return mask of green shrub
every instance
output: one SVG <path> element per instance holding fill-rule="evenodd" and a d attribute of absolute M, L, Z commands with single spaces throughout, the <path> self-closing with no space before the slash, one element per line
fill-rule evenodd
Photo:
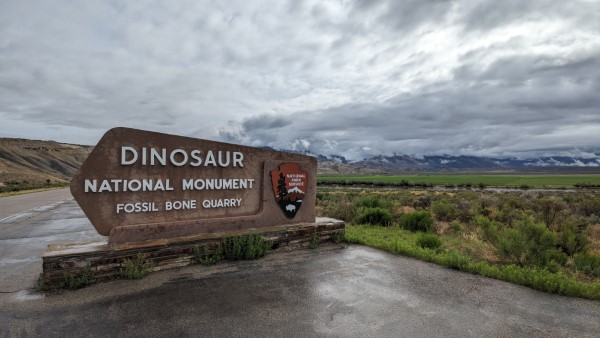
<path fill-rule="evenodd" d="M 596 215 L 597 214 L 593 214 L 591 215 L 586 217 L 586 224 L 600 224 L 600 216 Z"/>
<path fill-rule="evenodd" d="M 457 234 L 462 232 L 463 230 L 462 225 L 460 221 L 454 220 L 456 221 L 452 221 L 450 225 L 450 228 L 453 232 Z"/>
<path fill-rule="evenodd" d="M 499 237 L 497 242 L 497 246 L 503 258 L 519 264 L 519 265 L 523 266 L 527 260 L 527 256 L 529 249 L 527 246 L 527 240 L 525 235 L 520 231 L 516 229 L 505 229 Z"/>
<path fill-rule="evenodd" d="M 323 197 L 322 201 L 318 205 L 321 214 L 330 217 L 343 220 L 349 222 L 353 220 L 356 216 L 358 208 L 357 209 L 352 194 L 348 193 L 343 193 L 333 194 L 329 193 L 327 198 Z"/>
<path fill-rule="evenodd" d="M 320 240 L 320 238 L 316 232 L 314 232 L 311 237 L 310 239 L 309 246 L 310 249 L 315 249 L 318 247 Z"/>
<path fill-rule="evenodd" d="M 224 239 L 222 245 L 224 258 L 231 260 L 249 260 L 261 258 L 272 248 L 272 242 L 263 239 L 261 235 L 255 233 L 245 234 L 245 235 L 229 237 Z"/>
<path fill-rule="evenodd" d="M 316 196 L 317 202 L 317 203 L 325 201 L 329 201 L 332 200 L 332 194 L 326 193 L 317 192 Z"/>
<path fill-rule="evenodd" d="M 544 223 L 535 223 L 530 219 L 525 219 L 516 223 L 514 228 L 505 229 L 499 236 L 496 245 L 502 257 L 521 266 L 528 265 L 533 265 L 548 268 L 555 271 L 559 266 L 565 264 L 567 259 L 566 255 L 555 248 L 556 244 L 556 236 L 548 229 Z"/>
<path fill-rule="evenodd" d="M 469 200 L 465 199 L 459 199 L 456 203 L 456 209 L 458 213 L 458 218 L 463 222 L 470 222 L 473 216 L 473 211 L 472 213 L 473 206 L 471 202 Z"/>
<path fill-rule="evenodd" d="M 367 208 L 363 210 L 356 220 L 357 223 L 361 224 L 382 225 L 386 226 L 390 224 L 392 220 L 392 217 L 389 211 L 382 208 L 376 207 L 374 208 Z"/>
<path fill-rule="evenodd" d="M 363 196 L 358 199 L 355 204 L 357 208 L 386 208 L 388 205 L 382 198 L 376 195 L 366 195 L 368 196 Z"/>
<path fill-rule="evenodd" d="M 400 227 L 410 231 L 431 232 L 434 230 L 433 224 L 433 220 L 430 213 L 425 211 L 412 212 L 414 213 L 405 214 L 400 217 L 399 222 Z"/>
<path fill-rule="evenodd" d="M 594 275 L 592 276 L 600 277 L 600 256 L 582 253 L 578 253 L 574 255 L 574 264 L 577 270 L 581 271 L 587 274 Z"/>
<path fill-rule="evenodd" d="M 432 197 L 429 195 L 419 195 L 416 200 L 413 201 L 413 207 L 417 209 L 422 209 L 429 208 L 431 205 L 432 201 Z"/>
<path fill-rule="evenodd" d="M 498 206 L 498 200 L 497 196 L 488 194 L 483 194 L 483 193 L 479 195 L 478 202 L 474 207 L 476 207 L 476 213 L 489 217 L 491 213 L 491 209 L 492 209 Z"/>
<path fill-rule="evenodd" d="M 545 268 L 551 272 L 558 272 L 567 262 L 568 258 L 566 254 L 558 250 L 552 249 L 546 251 L 539 254 L 536 262 L 538 266 Z"/>
<path fill-rule="evenodd" d="M 151 270 L 154 266 L 154 262 L 146 259 L 142 253 L 139 253 L 135 259 L 127 259 L 123 261 L 124 269 L 121 269 L 121 273 L 128 279 L 141 279 L 145 277 Z"/>
<path fill-rule="evenodd" d="M 515 220 L 516 221 L 519 216 L 519 212 L 513 208 L 513 207 L 506 203 L 500 208 L 498 218 L 501 222 L 510 227 L 512 227 L 512 226 Z"/>
<path fill-rule="evenodd" d="M 567 209 L 566 203 L 558 196 L 551 196 L 547 197 L 543 197 L 537 200 L 533 205 L 534 210 L 536 211 L 539 219 L 549 226 L 553 226 L 560 216 L 563 210 Z"/>
<path fill-rule="evenodd" d="M 600 196 L 586 196 L 579 204 L 579 208 L 584 216 L 599 215 L 600 215 Z"/>
<path fill-rule="evenodd" d="M 344 241 L 345 233 L 343 229 L 342 231 L 338 231 L 332 234 L 332 241 L 336 244 L 340 244 Z"/>
<path fill-rule="evenodd" d="M 193 259 L 195 263 L 205 265 L 213 265 L 220 261 L 222 257 L 222 249 L 220 246 L 211 254 L 208 250 L 206 246 L 199 247 L 198 245 L 193 248 Z"/>
<path fill-rule="evenodd" d="M 483 239 L 487 241 L 492 243 L 496 243 L 498 239 L 499 230 L 501 226 L 501 224 L 497 222 L 493 221 L 486 217 L 482 215 L 477 215 L 473 218 L 472 223 L 473 225 L 480 229 Z"/>
<path fill-rule="evenodd" d="M 587 228 L 586 219 L 578 217 L 570 217 L 570 218 L 561 223 L 558 227 L 558 245 L 567 255 L 572 256 L 576 253 L 581 252 L 585 252 L 589 243 L 589 229 Z"/>
<path fill-rule="evenodd" d="M 81 275 L 75 275 L 66 277 L 63 284 L 65 288 L 70 289 L 77 289 L 85 287 L 90 285 L 94 283 L 95 281 L 93 274 L 90 268 L 86 267 Z"/>
<path fill-rule="evenodd" d="M 424 233 L 426 234 L 422 234 L 418 237 L 416 242 L 419 247 L 429 249 L 435 249 L 439 248 L 442 244 L 442 243 L 438 236 L 432 234 Z"/>
<path fill-rule="evenodd" d="M 455 206 L 449 202 L 444 200 L 440 200 L 442 201 L 437 201 L 432 204 L 432 211 L 435 215 L 435 218 L 440 221 L 444 221 L 449 222 L 454 220 L 459 217 L 459 213 Z"/>

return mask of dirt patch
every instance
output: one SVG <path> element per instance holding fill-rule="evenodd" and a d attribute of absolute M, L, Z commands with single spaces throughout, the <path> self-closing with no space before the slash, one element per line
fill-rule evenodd
<path fill-rule="evenodd" d="M 416 209 L 410 206 L 404 206 L 402 207 L 402 211 L 405 215 L 406 214 L 412 213 L 416 211 Z"/>
<path fill-rule="evenodd" d="M 438 221 L 437 223 L 436 221 L 436 228 L 437 232 L 439 235 L 443 235 L 447 234 L 451 232 L 450 228 L 450 224 L 447 222 L 442 221 Z"/>

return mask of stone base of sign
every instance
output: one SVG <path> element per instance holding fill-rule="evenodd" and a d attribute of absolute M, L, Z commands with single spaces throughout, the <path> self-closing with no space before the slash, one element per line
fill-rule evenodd
<path fill-rule="evenodd" d="M 65 283 L 70 279 L 84 274 L 93 275 L 94 282 L 99 282 L 122 278 L 123 262 L 128 259 L 135 259 L 140 253 L 145 259 L 153 262 L 152 271 L 155 271 L 194 264 L 194 258 L 193 251 L 195 247 L 205 248 L 208 253 L 214 252 L 219 246 L 223 238 L 248 233 L 248 230 L 205 234 L 191 237 L 173 238 L 136 243 L 110 244 L 106 241 L 100 241 L 59 245 L 49 245 L 47 252 L 43 256 L 43 271 L 40 279 L 45 289 L 53 289 L 65 287 Z M 250 231 L 261 234 L 263 238 L 273 241 L 273 250 L 290 250 L 308 247 L 315 239 L 315 233 L 319 242 L 334 241 L 337 236 L 343 235 L 345 225 L 343 221 L 329 218 L 317 218 L 316 223 L 304 223 L 256 229 Z"/>

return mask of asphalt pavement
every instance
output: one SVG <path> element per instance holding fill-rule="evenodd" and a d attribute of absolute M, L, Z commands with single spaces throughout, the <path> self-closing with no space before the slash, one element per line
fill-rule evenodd
<path fill-rule="evenodd" d="M 41 245 L 94 238 L 93 228 L 73 201 L 67 201 L 22 220 L 17 224 L 0 224 L 0 291 L 0 336 L 17 337 L 21 336 L 150 337 L 194 336 L 215 337 L 448 337 L 480 336 L 503 337 L 600 337 L 600 302 L 548 294 L 508 283 L 440 267 L 435 265 L 361 246 L 322 245 L 317 249 L 272 253 L 257 261 L 223 262 L 211 267 L 193 266 L 153 273 L 142 280 L 119 280 L 73 291 L 65 291 L 43 295 L 31 290 L 36 276 L 27 274 L 18 284 L 4 274 L 19 274 L 19 266 L 30 262 L 7 262 L 6 256 L 39 257 Z"/>
<path fill-rule="evenodd" d="M 68 200 L 73 198 L 68 188 L 63 189 L 55 189 L 41 192 L 11 196 L 4 197 L 0 198 L 0 222 L 6 220 L 6 218 L 24 212 L 28 212 L 32 209 L 40 207 L 45 207 Z"/>
<path fill-rule="evenodd" d="M 76 242 L 88 240 L 103 239 L 95 230 L 71 196 L 68 189 L 61 189 L 23 195 L 0 198 L 0 210 L 11 210 L 15 214 L 10 214 L 0 221 L 0 294 L 12 293 L 34 287 L 37 279 L 42 270 L 42 261 L 41 257 L 49 244 Z M 15 204 L 15 197 L 30 197 L 31 201 L 18 201 L 34 209 L 12 208 Z"/>

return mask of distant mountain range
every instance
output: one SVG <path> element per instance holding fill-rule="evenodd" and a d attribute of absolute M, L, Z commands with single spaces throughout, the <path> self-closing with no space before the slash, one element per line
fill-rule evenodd
<path fill-rule="evenodd" d="M 549 156 L 523 159 L 513 158 L 502 158 L 467 156 L 427 156 L 419 157 L 404 155 L 386 156 L 382 155 L 370 157 L 357 161 L 350 161 L 342 156 L 334 155 L 328 156 L 303 152 L 318 158 L 318 174 L 385 174 L 419 172 L 529 172 L 580 173 L 600 173 L 600 152 L 583 157 Z M 68 181 L 74 174 L 92 150 L 93 146 L 60 143 L 53 141 L 47 141 L 7 138 L 0 138 L 0 186 L 5 182 L 14 181 L 44 182 L 48 179 L 55 181 Z"/>
<path fill-rule="evenodd" d="M 398 155 L 388 156 L 380 155 L 371 157 L 358 161 L 349 161 L 341 156 L 330 156 L 316 155 L 319 163 L 319 172 L 323 174 L 332 173 L 382 173 L 415 172 L 433 172 L 486 171 L 563 172 L 600 172 L 600 154 L 594 154 L 594 157 L 588 156 L 584 157 L 550 156 L 523 159 L 517 158 L 503 158 L 468 156 L 460 156 L 442 155 L 417 157 L 406 155 Z"/>

